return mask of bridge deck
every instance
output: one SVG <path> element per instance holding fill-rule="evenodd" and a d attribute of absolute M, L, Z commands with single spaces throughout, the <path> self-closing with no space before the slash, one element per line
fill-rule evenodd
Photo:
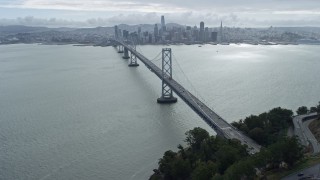
<path fill-rule="evenodd" d="M 238 139 L 242 144 L 246 144 L 251 153 L 253 154 L 260 151 L 260 146 L 250 138 L 248 137 L 231 125 L 221 117 L 202 102 L 176 81 L 173 79 L 169 79 L 167 75 L 162 76 L 162 70 L 144 56 L 138 52 L 134 49 L 127 45 L 122 42 L 115 41 L 120 44 L 126 48 L 138 58 L 153 72 L 168 85 L 172 88 L 172 89 L 180 98 L 186 102 L 188 106 L 192 108 L 206 123 L 216 131 L 219 136 L 222 136 L 228 139 Z"/>

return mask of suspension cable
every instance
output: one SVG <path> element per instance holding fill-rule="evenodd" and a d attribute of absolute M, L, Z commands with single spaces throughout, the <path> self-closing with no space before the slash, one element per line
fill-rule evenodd
<path fill-rule="evenodd" d="M 182 73 L 183 75 L 191 86 L 193 90 L 194 90 L 198 97 L 199 96 L 204 102 L 205 100 L 204 99 L 197 90 L 193 84 L 182 69 L 177 59 L 173 53 L 173 55 L 174 59 L 178 66 L 178 67 Z"/>

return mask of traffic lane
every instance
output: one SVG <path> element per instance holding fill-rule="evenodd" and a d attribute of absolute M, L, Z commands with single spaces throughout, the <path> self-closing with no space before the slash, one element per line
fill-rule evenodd
<path fill-rule="evenodd" d="M 302 178 L 308 177 L 309 176 L 315 178 L 320 178 L 320 164 L 316 164 L 318 165 L 315 165 L 311 167 L 298 171 L 290 175 L 283 178 L 281 179 L 284 180 L 298 180 Z M 304 175 L 299 176 L 300 173 Z"/>
<path fill-rule="evenodd" d="M 307 120 L 309 121 L 305 121 L 303 124 L 305 133 L 307 137 L 309 142 L 311 142 L 312 146 L 313 146 L 314 154 L 319 152 L 320 150 L 319 144 L 317 140 L 309 128 L 309 124 L 314 120 Z"/>
<path fill-rule="evenodd" d="M 303 131 L 304 131 L 303 126 L 301 126 L 301 123 L 304 116 L 297 116 L 293 118 L 294 128 L 294 130 L 295 136 L 296 134 L 299 138 L 302 145 L 307 146 L 308 144 L 308 142 L 306 136 Z"/>
<path fill-rule="evenodd" d="M 178 95 L 183 97 L 183 99 L 187 100 L 189 104 L 190 104 L 210 120 L 218 129 L 222 129 L 226 128 L 230 128 L 231 133 L 230 134 L 225 132 L 223 133 L 230 137 L 238 139 L 243 143 L 241 144 L 246 144 L 250 147 L 251 147 L 257 151 L 260 149 L 259 145 L 255 144 L 255 142 L 250 139 L 232 128 L 232 126 L 214 112 L 202 102 L 197 98 L 194 96 L 178 83 L 174 80 L 170 78 L 166 75 L 163 76 L 161 69 L 155 65 L 146 58 L 141 54 L 134 50 L 130 47 L 126 47 L 132 52 L 149 68 L 159 77 L 175 91 Z M 234 135 L 238 133 L 238 136 Z M 123 46 L 125 46 L 124 43 Z"/>
<path fill-rule="evenodd" d="M 235 138 L 236 139 L 240 140 L 241 142 L 241 144 L 246 144 L 249 148 L 250 152 L 253 154 L 257 152 L 259 152 L 259 151 L 261 147 L 254 142 L 250 139 L 248 138 L 244 135 L 240 133 L 236 130 L 231 127 L 227 127 L 229 128 L 224 128 L 225 135 L 226 133 L 230 138 L 231 139 Z"/>

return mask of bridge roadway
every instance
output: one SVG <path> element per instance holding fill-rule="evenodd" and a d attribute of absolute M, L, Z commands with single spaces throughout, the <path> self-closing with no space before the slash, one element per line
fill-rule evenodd
<path fill-rule="evenodd" d="M 292 118 L 292 119 L 294 126 L 294 132 L 296 136 L 298 136 L 299 139 L 302 145 L 307 146 L 310 144 L 313 148 L 313 154 L 316 154 L 320 152 L 320 145 L 317 140 L 313 134 L 310 130 L 308 126 L 312 120 L 316 119 L 317 117 L 317 113 L 309 113 L 311 114 L 299 115 Z"/>
<path fill-rule="evenodd" d="M 162 76 L 162 70 L 144 56 L 123 42 L 115 41 L 117 43 L 125 47 L 138 58 L 142 62 L 154 73 L 168 85 L 181 99 L 185 101 L 187 105 L 193 109 L 206 123 L 216 131 L 218 135 L 224 137 L 228 139 L 238 139 L 242 144 L 246 144 L 248 147 L 249 154 L 253 154 L 260 151 L 260 146 L 250 138 L 245 135 L 230 124 L 221 117 L 202 102 L 198 98 L 193 95 L 175 80 L 166 75 Z"/>

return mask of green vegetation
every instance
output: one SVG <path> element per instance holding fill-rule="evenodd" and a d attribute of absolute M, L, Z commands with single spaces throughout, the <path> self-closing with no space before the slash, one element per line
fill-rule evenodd
<path fill-rule="evenodd" d="M 278 170 L 268 171 L 266 174 L 267 179 L 281 179 L 281 178 L 289 175 L 293 173 L 298 172 L 304 169 L 315 165 L 320 163 L 320 158 L 319 156 L 316 156 L 312 157 L 306 157 L 303 159 L 298 163 L 291 169 L 287 170 Z"/>
<path fill-rule="evenodd" d="M 298 108 L 296 112 L 297 112 L 298 115 L 301 115 L 306 114 L 310 112 L 311 113 L 317 112 L 318 116 L 318 119 L 320 119 L 320 100 L 318 104 L 318 105 L 312 107 L 311 106 L 309 110 L 306 106 L 302 106 Z"/>
<path fill-rule="evenodd" d="M 256 172 L 256 167 L 264 171 L 267 169 L 278 169 L 281 163 L 284 163 L 291 167 L 303 157 L 303 153 L 302 148 L 295 137 L 291 138 L 283 137 L 280 140 L 266 148 L 262 149 L 261 152 L 251 156 L 250 157 L 246 150 L 246 146 L 240 144 L 240 142 L 236 140 L 227 140 L 220 137 L 209 136 L 208 132 L 198 127 L 191 130 L 186 133 L 186 141 L 189 147 L 183 148 L 180 144 L 178 147 L 178 152 L 169 151 L 165 152 L 163 156 L 159 161 L 159 168 L 153 171 L 156 172 L 149 178 L 152 180 L 162 180 L 189 179 L 196 180 L 219 179 L 239 179 L 243 178 L 250 179 L 257 177 Z"/>
<path fill-rule="evenodd" d="M 302 106 L 298 108 L 296 112 L 299 116 L 300 115 L 307 114 L 309 111 L 307 107 L 306 106 Z"/>
<path fill-rule="evenodd" d="M 250 156 L 249 155 L 246 150 L 246 146 L 240 144 L 239 140 L 229 140 L 219 137 L 209 136 L 208 132 L 198 127 L 191 130 L 186 133 L 186 140 L 188 147 L 184 148 L 180 145 L 178 145 L 178 152 L 169 151 L 165 152 L 163 156 L 159 161 L 159 168 L 154 170 L 155 173 L 149 178 L 152 180 L 169 180 L 182 179 L 202 180 L 213 179 L 252 179 L 257 177 L 256 167 L 262 170 L 279 168 L 280 164 L 283 163 L 290 167 L 300 160 L 303 156 L 302 148 L 295 137 L 291 138 L 283 137 L 280 140 L 266 148 L 264 148 L 257 154 Z"/>
<path fill-rule="evenodd" d="M 293 114 L 292 110 L 283 109 L 279 107 L 273 109 L 268 112 L 264 112 L 257 116 L 256 115 L 252 115 L 238 122 L 233 122 L 232 125 L 245 133 L 259 144 L 263 146 L 267 146 L 278 141 L 280 139 L 286 134 L 286 129 L 293 123 L 291 118 Z"/>
<path fill-rule="evenodd" d="M 286 137 L 287 128 L 292 125 L 292 121 L 293 111 L 279 107 L 257 115 L 252 115 L 238 122 L 234 122 L 231 124 L 253 139 L 262 146 L 261 151 L 253 155 L 247 154 L 247 146 L 243 145 L 236 139 L 229 140 L 221 137 L 210 136 L 208 132 L 198 127 L 186 132 L 186 139 L 187 147 L 178 144 L 178 152 L 167 151 L 159 161 L 159 168 L 154 170 L 154 174 L 149 178 L 152 180 L 186 180 L 205 180 L 209 179 L 213 180 L 224 179 L 278 179 L 304 167 L 320 162 L 320 157 L 304 157 L 304 149 L 298 141 L 297 137 Z M 309 111 L 305 106 L 299 107 L 296 114 L 304 114 L 310 112 L 317 112 L 320 114 L 320 103 L 315 107 L 311 107 Z"/>

